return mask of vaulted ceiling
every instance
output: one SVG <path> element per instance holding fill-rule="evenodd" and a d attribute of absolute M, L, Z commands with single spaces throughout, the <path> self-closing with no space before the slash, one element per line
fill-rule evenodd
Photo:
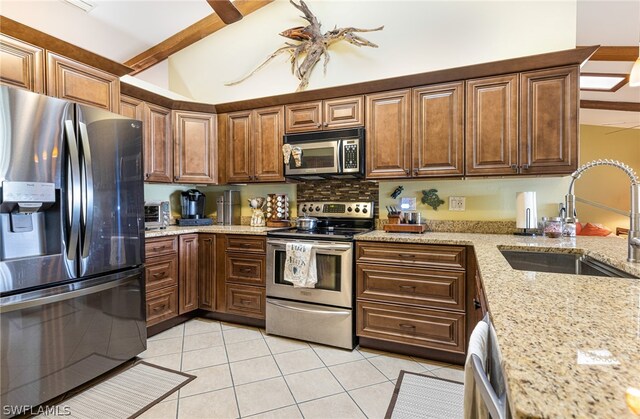
<path fill-rule="evenodd" d="M 225 25 L 215 14 L 206 0 L 2 0 L 0 4 L 0 14 L 46 33 L 133 68 L 137 71 L 153 65 L 181 49 L 218 30 L 224 30 Z M 633 46 L 637 57 L 640 32 L 640 2 L 636 0 L 611 1 L 603 0 L 578 0 L 576 45 Z M 640 112 L 626 112 L 583 109 L 581 123 L 610 124 L 629 127 L 640 124 Z M 640 88 L 632 88 L 627 85 L 615 92 L 581 92 L 581 99 L 597 102 L 604 101 L 613 102 L 636 103 L 640 106 Z M 634 61 L 614 57 L 614 61 L 590 61 L 583 68 L 582 72 L 628 74 Z M 233 3 L 245 15 L 258 11 L 274 0 L 251 1 L 246 0 L 237 0 Z M 86 2 L 93 6 L 88 12 L 74 6 L 70 2 Z"/>

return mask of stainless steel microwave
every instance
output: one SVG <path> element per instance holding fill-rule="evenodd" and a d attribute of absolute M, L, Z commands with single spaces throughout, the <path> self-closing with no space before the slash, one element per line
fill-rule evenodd
<path fill-rule="evenodd" d="M 362 178 L 365 173 L 365 146 L 364 127 L 350 129 L 314 132 L 299 134 L 284 135 L 284 143 L 291 146 L 292 154 L 289 160 L 285 165 L 285 177 L 296 179 L 351 178 Z"/>
<path fill-rule="evenodd" d="M 167 227 L 170 219 L 170 205 L 168 201 L 146 201 L 144 205 L 145 223 L 145 230 L 156 229 L 163 229 Z"/>

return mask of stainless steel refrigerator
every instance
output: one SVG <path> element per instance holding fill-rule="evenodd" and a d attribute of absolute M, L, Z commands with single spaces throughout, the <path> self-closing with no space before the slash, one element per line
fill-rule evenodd
<path fill-rule="evenodd" d="M 142 123 L 103 110 L 0 85 L 0 395 L 3 417 L 15 414 L 14 406 L 36 405 L 51 399 L 104 373 L 130 359 L 146 349 L 144 281 L 144 235 L 142 161 Z"/>

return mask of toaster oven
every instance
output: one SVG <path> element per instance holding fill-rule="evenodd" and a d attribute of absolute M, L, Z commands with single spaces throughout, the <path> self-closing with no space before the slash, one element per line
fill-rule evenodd
<path fill-rule="evenodd" d="M 145 222 L 145 230 L 158 229 L 164 229 L 169 225 L 170 213 L 170 206 L 168 201 L 147 201 L 144 206 Z"/>

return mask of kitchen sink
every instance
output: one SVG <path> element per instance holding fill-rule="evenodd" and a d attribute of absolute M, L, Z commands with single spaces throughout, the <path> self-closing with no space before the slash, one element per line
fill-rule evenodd
<path fill-rule="evenodd" d="M 588 256 L 579 254 L 559 253 L 532 251 L 501 250 L 501 252 L 513 269 L 527 271 L 545 272 L 597 276 L 638 279 L 639 278 Z"/>

